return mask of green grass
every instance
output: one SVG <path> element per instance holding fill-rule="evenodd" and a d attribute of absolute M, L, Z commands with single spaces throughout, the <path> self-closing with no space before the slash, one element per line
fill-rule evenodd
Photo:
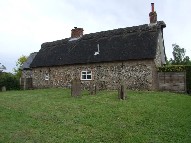
<path fill-rule="evenodd" d="M 56 143 L 54 142 L 79 143 L 83 142 L 92 143 L 99 143 L 103 142 L 110 143 L 114 142 L 115 143 L 163 143 L 182 143 L 180 142 L 191 143 L 191 97 L 183 94 L 179 94 L 164 92 L 143 92 L 127 91 L 128 99 L 123 101 L 117 99 L 117 92 L 113 91 L 101 91 L 95 96 L 88 95 L 88 92 L 84 92 L 82 97 L 78 98 L 74 98 L 70 96 L 70 90 L 66 89 L 44 89 L 42 90 L 16 91 L 0 92 L 0 142 L 4 143 L 11 142 L 21 143 L 24 142 L 34 143 L 49 142 Z"/>

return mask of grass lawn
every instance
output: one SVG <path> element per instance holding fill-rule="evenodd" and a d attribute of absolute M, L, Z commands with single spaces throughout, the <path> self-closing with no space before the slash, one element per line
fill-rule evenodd
<path fill-rule="evenodd" d="M 79 143 L 84 142 L 91 143 L 95 142 L 118 143 L 170 143 L 191 143 L 191 97 L 183 94 L 179 94 L 164 92 L 145 92 L 127 91 L 128 95 L 128 100 L 123 101 L 117 100 L 117 91 L 101 91 L 95 96 L 88 95 L 88 92 L 84 92 L 82 97 L 78 98 L 74 98 L 70 96 L 70 90 L 66 89 L 44 89 L 40 90 L 16 91 L 0 92 L 0 143 L 14 142 L 19 143 L 25 142 L 36 143 L 47 142 L 56 143 L 54 142 Z"/>

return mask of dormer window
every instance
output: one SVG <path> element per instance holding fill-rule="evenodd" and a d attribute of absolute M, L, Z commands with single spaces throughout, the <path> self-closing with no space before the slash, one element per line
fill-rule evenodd
<path fill-rule="evenodd" d="M 81 80 L 92 80 L 92 72 L 90 71 L 82 71 L 81 74 Z"/>

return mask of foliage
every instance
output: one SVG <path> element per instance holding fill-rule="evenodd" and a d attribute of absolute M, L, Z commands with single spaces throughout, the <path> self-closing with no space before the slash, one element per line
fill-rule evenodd
<path fill-rule="evenodd" d="M 159 66 L 158 71 L 161 72 L 186 72 L 186 76 L 187 92 L 190 93 L 191 93 L 191 61 L 189 57 L 190 56 L 185 56 L 186 51 L 185 49 L 180 47 L 180 46 L 176 44 L 172 44 L 173 48 L 173 57 L 174 59 L 171 58 L 169 61 L 167 59 L 167 63 L 166 65 L 168 66 L 160 67 Z"/>
<path fill-rule="evenodd" d="M 180 142 L 189 143 L 191 142 L 191 118 L 190 114 L 191 108 L 191 97 L 185 95 L 166 92 L 149 92 L 143 91 L 139 92 L 131 91 L 127 91 L 128 99 L 121 101 L 117 99 L 117 91 L 99 91 L 96 96 L 91 96 L 86 92 L 84 92 L 81 98 L 72 98 L 69 90 L 59 88 L 57 89 L 29 90 L 30 91 L 13 91 L 0 93 L 0 109 L 1 113 L 0 124 L 0 142 L 69 142 L 67 143 L 76 142 L 83 142 L 92 143 L 101 142 L 142 143 L 146 142 L 169 143 L 176 143 Z"/>
<path fill-rule="evenodd" d="M 185 66 L 186 70 L 186 77 L 187 91 L 190 95 L 191 93 L 191 66 Z"/>
<path fill-rule="evenodd" d="M 158 71 L 161 72 L 182 72 L 186 71 L 185 66 L 181 65 L 172 65 L 168 66 L 158 67 Z"/>
<path fill-rule="evenodd" d="M 6 67 L 0 63 L 0 73 L 4 70 L 6 70 Z"/>
<path fill-rule="evenodd" d="M 173 59 L 171 58 L 167 63 L 167 64 L 176 65 L 191 65 L 191 62 L 189 56 L 185 56 L 186 50 L 185 49 L 180 47 L 180 46 L 176 44 L 172 44 L 173 48 Z"/>
<path fill-rule="evenodd" d="M 10 73 L 0 73 L 0 88 L 4 86 L 6 86 L 6 89 L 9 90 L 18 90 L 20 88 L 19 84 L 19 80 L 15 77 L 16 76 Z"/>
<path fill-rule="evenodd" d="M 21 77 L 21 68 L 23 64 L 23 63 L 27 61 L 27 56 L 22 55 L 17 61 L 16 64 L 16 68 L 13 69 L 15 74 L 18 79 Z"/>

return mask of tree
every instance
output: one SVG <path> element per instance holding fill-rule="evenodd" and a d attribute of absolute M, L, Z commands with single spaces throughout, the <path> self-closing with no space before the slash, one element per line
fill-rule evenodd
<path fill-rule="evenodd" d="M 21 77 L 21 68 L 25 61 L 26 63 L 27 59 L 27 56 L 22 55 L 17 61 L 16 64 L 16 68 L 13 69 L 16 77 L 19 78 Z"/>
<path fill-rule="evenodd" d="M 173 48 L 173 53 L 172 51 L 173 56 L 173 60 L 172 57 L 169 61 L 169 64 L 176 65 L 190 65 L 191 63 L 190 58 L 187 56 L 185 56 L 186 50 L 185 49 L 180 47 L 180 46 L 176 44 L 172 44 Z"/>
<path fill-rule="evenodd" d="M 191 61 L 189 57 L 190 56 L 186 56 L 183 60 L 183 63 L 186 65 L 191 65 Z"/>
<path fill-rule="evenodd" d="M 0 62 L 0 73 L 4 70 L 6 70 L 6 68 L 3 64 L 2 66 Z"/>

